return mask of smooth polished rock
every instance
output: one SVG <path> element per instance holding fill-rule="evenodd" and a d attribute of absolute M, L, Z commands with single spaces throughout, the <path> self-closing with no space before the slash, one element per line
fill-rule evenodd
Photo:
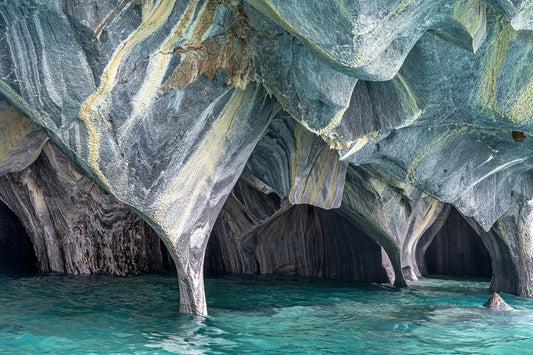
<path fill-rule="evenodd" d="M 385 269 L 382 264 L 381 248 L 377 243 L 338 213 L 307 205 L 292 206 L 287 200 L 274 193 L 266 195 L 249 186 L 244 181 L 239 181 L 224 206 L 214 226 L 206 253 L 206 271 L 213 273 L 256 274 L 284 274 L 331 279 L 377 282 L 383 283 L 389 280 Z"/>
<path fill-rule="evenodd" d="M 417 281 L 418 279 L 412 268 L 409 265 L 402 268 L 402 273 L 406 281 Z"/>
<path fill-rule="evenodd" d="M 245 167 L 245 172 L 255 177 L 288 198 L 289 202 L 293 204 L 308 204 L 326 209 L 337 208 L 341 205 L 347 166 L 346 162 L 340 161 L 339 156 L 319 137 L 309 131 L 286 114 L 280 113 L 271 122 L 264 136 L 257 144 Z"/>
<path fill-rule="evenodd" d="M 77 31 L 79 25 L 53 7 L 32 0 L 14 5 L 0 4 L 1 27 L 7 29 L 1 45 L 9 50 L 0 62 L 0 92 L 26 116 L 41 126 L 62 149 L 105 189 L 140 214 L 158 233 L 173 256 L 180 281 L 180 307 L 184 311 L 206 315 L 205 298 L 203 288 L 203 256 L 209 233 L 219 211 L 257 142 L 279 107 L 259 84 L 251 83 L 241 90 L 226 84 L 227 73 L 222 70 L 210 80 L 202 76 L 182 89 L 175 87 L 162 88 L 176 66 L 186 58 L 177 48 L 201 42 L 207 36 L 216 35 L 220 28 L 216 20 L 219 8 L 215 2 L 192 2 L 188 4 L 162 1 L 152 4 L 121 3 L 111 16 L 120 21 L 130 21 L 130 26 L 118 27 L 127 34 L 119 41 L 110 41 L 90 54 L 84 43 L 95 39 L 90 32 Z M 133 8 L 141 15 L 141 21 L 136 17 L 126 20 L 120 15 Z M 110 26 L 104 30 L 113 32 L 119 29 Z M 99 81 L 93 78 L 101 71 Z M 36 71 L 42 75 L 31 77 Z"/>
<path fill-rule="evenodd" d="M 19 112 L 4 99 L 0 96 L 0 175 L 23 170 L 34 162 L 40 154 L 43 146 L 48 140 L 46 134 L 36 125 Z"/>
<path fill-rule="evenodd" d="M 437 233 L 424 240 L 420 240 L 418 248 L 424 249 L 416 251 L 420 255 L 426 255 L 421 264 L 419 263 L 419 269 L 424 269 L 423 274 L 432 274 L 453 275 L 457 277 L 475 277 L 492 278 L 492 271 L 490 253 L 483 243 L 483 240 L 461 215 L 457 210 L 452 209 L 449 214 L 445 223 Z"/>
<path fill-rule="evenodd" d="M 474 44 L 473 49 L 484 39 L 485 4 L 478 1 L 414 1 L 410 2 L 398 1 L 383 1 L 359 2 L 348 0 L 326 2 L 319 0 L 308 1 L 304 3 L 284 0 L 245 0 L 281 27 L 288 31 L 314 51 L 315 55 L 337 70 L 364 80 L 389 80 L 395 75 L 405 58 L 419 38 L 429 29 L 449 29 L 453 35 L 446 36 L 457 41 L 459 37 L 470 37 Z"/>

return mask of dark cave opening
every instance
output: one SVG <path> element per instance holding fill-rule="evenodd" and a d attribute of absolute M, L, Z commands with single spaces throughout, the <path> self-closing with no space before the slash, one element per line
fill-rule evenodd
<path fill-rule="evenodd" d="M 459 212 L 453 207 L 446 221 L 442 227 L 433 237 L 419 242 L 417 250 L 417 257 L 420 271 L 422 275 L 429 276 L 442 275 L 455 278 L 459 277 L 486 278 L 490 279 L 492 276 L 492 266 L 489 252 L 480 237 Z"/>
<path fill-rule="evenodd" d="M 347 219 L 335 211 L 330 211 L 308 205 L 295 205 L 267 222 L 248 229 L 246 234 L 239 235 L 234 229 L 235 221 L 220 219 L 213 230 L 206 251 L 204 273 L 210 277 L 227 274 L 268 275 L 286 275 L 335 280 L 389 283 L 390 279 L 384 265 L 381 246 L 361 231 Z"/>
<path fill-rule="evenodd" d="M 170 273 L 175 274 L 177 271 L 175 263 L 171 255 L 166 246 L 162 240 L 160 240 L 160 247 L 162 259 L 162 269 L 164 273 Z"/>
<path fill-rule="evenodd" d="M 20 220 L 4 203 L 0 202 L 0 271 L 5 272 L 9 272 L 36 273 L 38 270 L 36 265 L 37 261 L 33 245 Z"/>

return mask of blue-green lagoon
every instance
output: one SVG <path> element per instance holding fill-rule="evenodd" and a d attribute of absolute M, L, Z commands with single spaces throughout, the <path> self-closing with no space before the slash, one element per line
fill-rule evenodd
<path fill-rule="evenodd" d="M 463 280 L 424 279 L 410 284 L 409 288 L 400 290 L 385 286 L 284 278 L 245 278 L 228 277 L 205 280 L 209 314 L 207 318 L 178 314 L 178 282 L 175 276 L 107 277 L 76 277 L 61 275 L 16 276 L 3 274 L 0 279 L 0 354 L 98 354 L 117 353 L 156 354 L 293 353 L 436 354 L 465 353 L 516 354 L 533 352 L 533 300 L 502 294 L 503 298 L 517 310 L 512 312 L 491 311 L 480 307 L 490 296 L 488 282 Z"/>

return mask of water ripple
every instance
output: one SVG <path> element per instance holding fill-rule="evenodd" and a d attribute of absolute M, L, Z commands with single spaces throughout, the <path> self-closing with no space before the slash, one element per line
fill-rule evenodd
<path fill-rule="evenodd" d="M 56 354 L 117 353 L 160 354 L 306 353 L 437 354 L 463 353 L 512 354 L 526 353 L 533 349 L 533 300 L 504 294 L 504 298 L 517 312 L 495 312 L 480 307 L 489 297 L 488 282 L 423 279 L 402 290 L 373 285 L 294 279 L 274 279 L 226 278 L 205 280 L 210 316 L 206 318 L 177 314 L 179 304 L 177 282 L 173 276 L 148 276 L 124 278 L 104 277 L 71 277 L 62 275 L 18 276 L 0 275 L 0 354 L 52 353 Z"/>

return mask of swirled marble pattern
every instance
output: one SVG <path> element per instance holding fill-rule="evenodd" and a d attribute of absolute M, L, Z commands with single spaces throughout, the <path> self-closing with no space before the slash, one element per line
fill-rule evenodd
<path fill-rule="evenodd" d="M 532 6 L 531 1 L 479 0 L 433 1 L 387 1 L 189 0 L 89 0 L 0 0 L 0 135 L 0 173 L 17 173 L 35 160 L 48 137 L 91 178 L 119 202 L 131 208 L 153 228 L 172 254 L 179 278 L 181 311 L 207 314 L 203 285 L 203 262 L 208 239 L 221 209 L 243 171 L 243 178 L 262 191 L 277 192 L 293 204 L 308 204 L 338 211 L 388 252 L 398 286 L 404 284 L 400 268 L 413 261 L 414 242 L 438 221 L 447 202 L 455 207 L 492 243 L 491 256 L 508 255 L 500 260 L 517 278 L 504 288 L 523 295 L 531 295 L 531 224 L 526 210 L 533 195 L 532 166 L 533 70 Z"/>

